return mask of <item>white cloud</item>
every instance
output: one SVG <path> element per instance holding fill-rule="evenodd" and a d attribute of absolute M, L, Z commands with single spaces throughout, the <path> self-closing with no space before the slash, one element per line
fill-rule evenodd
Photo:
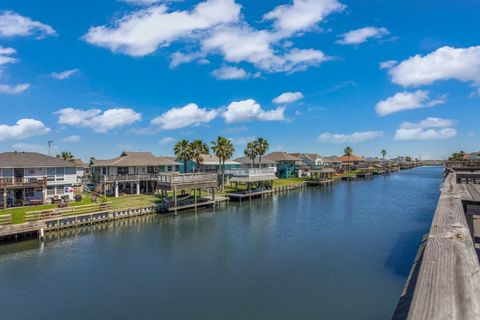
<path fill-rule="evenodd" d="M 272 100 L 273 103 L 278 104 L 286 104 L 295 102 L 303 98 L 304 97 L 302 93 L 297 91 L 298 92 L 287 92 L 283 93 Z"/>
<path fill-rule="evenodd" d="M 55 72 L 51 73 L 51 76 L 56 79 L 60 80 L 64 80 L 69 78 L 79 71 L 78 69 L 72 69 L 61 72 Z"/>
<path fill-rule="evenodd" d="M 319 22 L 323 21 L 326 17 L 332 13 L 344 10 L 346 6 L 345 6 L 336 0 L 324 0 L 320 1 L 316 0 L 293 0 L 292 4 L 278 6 L 271 11 L 264 15 L 264 19 L 274 21 L 274 26 L 277 31 L 289 34 L 301 31 L 306 31 L 315 27 Z"/>
<path fill-rule="evenodd" d="M 54 113 L 58 115 L 58 123 L 68 125 L 82 127 L 88 127 L 97 132 L 104 133 L 110 130 L 127 125 L 129 125 L 141 120 L 141 114 L 136 112 L 132 109 L 128 108 L 117 108 L 109 109 L 103 112 L 99 109 L 93 109 L 85 110 L 70 108 L 64 108 Z"/>
<path fill-rule="evenodd" d="M 67 137 L 66 136 L 63 140 L 62 138 L 62 142 L 72 143 L 81 141 L 81 137 L 77 135 L 72 135 Z"/>
<path fill-rule="evenodd" d="M 388 61 L 384 61 L 379 64 L 381 70 L 382 69 L 389 69 L 396 65 L 399 62 L 395 60 L 386 60 Z"/>
<path fill-rule="evenodd" d="M 350 31 L 341 35 L 342 39 L 335 41 L 340 44 L 353 45 L 362 43 L 366 41 L 371 38 L 380 38 L 391 33 L 384 27 L 379 28 L 370 26 Z"/>
<path fill-rule="evenodd" d="M 252 64 L 258 68 L 267 72 L 286 72 L 290 73 L 304 70 L 312 66 L 317 66 L 326 61 L 332 59 L 319 50 L 309 49 L 299 49 L 295 48 L 279 54 L 274 50 L 273 45 L 280 40 L 273 34 L 267 31 L 261 30 L 256 30 L 248 26 L 244 25 L 242 26 L 232 26 L 217 28 L 211 35 L 202 41 L 202 50 L 204 54 L 211 53 L 220 53 L 226 61 L 233 63 L 247 62 Z"/>
<path fill-rule="evenodd" d="M 167 145 L 172 143 L 176 141 L 176 139 L 172 137 L 165 137 L 161 139 L 158 142 L 159 145 Z"/>
<path fill-rule="evenodd" d="M 0 94 L 16 94 L 21 93 L 28 89 L 30 86 L 30 84 L 28 83 L 24 83 L 22 84 L 12 85 L 4 84 L 0 84 Z"/>
<path fill-rule="evenodd" d="M 256 138 L 252 136 L 246 136 L 248 137 L 243 137 L 229 138 L 230 142 L 231 140 L 233 144 L 239 146 L 245 145 L 249 142 L 254 141 Z"/>
<path fill-rule="evenodd" d="M 120 1 L 133 5 L 142 5 L 146 6 L 162 2 L 162 0 L 120 0 Z"/>
<path fill-rule="evenodd" d="M 220 24 L 234 22 L 239 18 L 240 10 L 240 5 L 236 4 L 234 0 L 207 0 L 196 5 L 192 11 L 169 11 L 166 5 L 154 6 L 139 10 L 115 20 L 112 26 L 104 25 L 90 28 L 83 38 L 86 42 L 102 47 L 107 48 L 115 52 L 119 52 L 133 56 L 144 56 L 152 53 L 160 47 L 169 46 L 172 41 L 182 37 L 190 36 L 197 31 L 205 30 Z"/>
<path fill-rule="evenodd" d="M 376 111 L 379 116 L 383 116 L 401 111 L 436 106 L 434 105 L 442 104 L 446 102 L 446 96 L 442 96 L 437 99 L 432 100 L 429 96 L 429 92 L 424 90 L 418 90 L 414 92 L 399 92 L 392 96 L 388 98 L 377 103 L 376 107 Z"/>
<path fill-rule="evenodd" d="M 46 154 L 48 151 L 48 147 L 44 145 L 37 144 L 23 143 L 17 143 L 12 145 L 12 149 L 16 151 L 27 152 L 37 152 Z M 52 146 L 52 148 L 57 149 L 56 146 Z"/>
<path fill-rule="evenodd" d="M 444 46 L 424 56 L 416 55 L 405 60 L 389 70 L 392 82 L 401 85 L 405 87 L 412 86 L 428 85 L 436 81 L 453 79 L 465 82 L 472 82 L 476 86 L 480 85 L 480 46 L 474 46 L 466 48 L 456 48 Z"/>
<path fill-rule="evenodd" d="M 219 80 L 231 80 L 246 79 L 250 77 L 251 76 L 247 71 L 242 68 L 240 68 L 229 66 L 224 66 L 211 72 L 212 76 Z"/>
<path fill-rule="evenodd" d="M 33 119 L 20 119 L 15 125 L 11 125 L 0 124 L 0 141 L 6 140 L 17 139 L 24 139 L 29 138 L 34 136 L 38 136 L 47 134 L 50 130 L 40 121 Z"/>
<path fill-rule="evenodd" d="M 14 12 L 10 11 L 4 11 L 0 16 L 0 38 L 4 37 L 26 36 L 35 35 L 38 40 L 47 36 L 51 36 L 56 34 L 55 30 L 50 26 L 20 15 Z"/>
<path fill-rule="evenodd" d="M 350 134 L 333 134 L 328 132 L 320 134 L 318 138 L 319 142 L 332 143 L 340 144 L 343 143 L 357 143 L 365 141 L 379 138 L 384 137 L 384 133 L 381 131 L 365 131 L 363 132 L 354 132 Z"/>
<path fill-rule="evenodd" d="M 217 115 L 217 110 L 211 110 L 200 108 L 196 103 L 190 103 L 180 108 L 173 108 L 169 110 L 163 114 L 153 119 L 151 122 L 152 125 L 159 125 L 161 129 L 169 130 L 170 129 L 176 129 L 185 127 L 193 125 L 198 125 L 209 122 L 214 119 Z"/>
<path fill-rule="evenodd" d="M 394 140 L 404 141 L 407 140 L 436 140 L 445 139 L 453 137 L 457 135 L 457 131 L 453 127 L 456 123 L 454 120 L 441 118 L 429 117 L 417 123 L 407 122 L 402 123 L 395 133 Z"/>
<path fill-rule="evenodd" d="M 4 47 L 0 46 L 0 67 L 5 64 L 12 63 L 14 63 L 18 61 L 16 58 L 12 57 L 12 55 L 16 54 L 16 50 L 12 48 L 8 47 Z"/>
<path fill-rule="evenodd" d="M 227 123 L 231 123 L 247 121 L 253 120 L 274 121 L 278 121 L 285 120 L 285 114 L 284 116 L 285 107 L 279 107 L 275 109 L 266 111 L 262 109 L 260 105 L 256 101 L 252 99 L 246 100 L 233 102 L 229 104 L 226 110 L 222 115 Z"/>

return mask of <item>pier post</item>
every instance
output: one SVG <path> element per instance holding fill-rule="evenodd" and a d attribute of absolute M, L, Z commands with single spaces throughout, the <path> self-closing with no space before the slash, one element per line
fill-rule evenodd
<path fill-rule="evenodd" d="M 3 209 L 6 209 L 7 205 L 7 191 L 6 186 L 4 186 L 3 195 Z"/>
<path fill-rule="evenodd" d="M 39 240 L 42 241 L 44 240 L 44 228 L 41 228 L 39 231 Z"/>
<path fill-rule="evenodd" d="M 137 181 L 136 188 L 136 194 L 139 195 L 140 195 L 140 181 Z"/>
<path fill-rule="evenodd" d="M 118 198 L 119 196 L 119 191 L 118 182 L 115 182 L 115 198 Z"/>

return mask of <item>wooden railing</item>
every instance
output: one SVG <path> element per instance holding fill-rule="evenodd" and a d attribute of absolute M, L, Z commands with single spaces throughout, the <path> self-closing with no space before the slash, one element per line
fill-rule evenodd
<path fill-rule="evenodd" d="M 161 183 L 169 184 L 174 185 L 188 184 L 211 183 L 217 183 L 217 174 L 207 173 L 190 173 L 188 174 L 166 175 L 159 175 L 157 181 Z"/>
<path fill-rule="evenodd" d="M 40 186 L 46 184 L 46 177 L 42 178 L 37 177 L 33 178 L 23 177 L 2 177 L 4 178 L 0 178 L 0 186 L 21 186 L 26 185 L 24 186 L 31 185 Z"/>
<path fill-rule="evenodd" d="M 225 174 L 227 174 L 231 175 L 235 177 L 243 177 L 262 176 L 275 175 L 275 169 L 273 168 L 247 168 L 243 169 L 231 169 L 225 170 Z"/>
<path fill-rule="evenodd" d="M 440 198 L 433 219 L 430 231 L 426 239 L 424 251 L 419 250 L 419 256 L 406 284 L 395 313 L 393 319 L 433 319 L 437 320 L 458 319 L 480 319 L 480 265 L 474 245 L 474 240 L 467 221 L 464 202 L 473 200 L 466 188 L 467 185 L 457 183 L 456 173 L 453 171 L 447 175 L 441 190 Z"/>

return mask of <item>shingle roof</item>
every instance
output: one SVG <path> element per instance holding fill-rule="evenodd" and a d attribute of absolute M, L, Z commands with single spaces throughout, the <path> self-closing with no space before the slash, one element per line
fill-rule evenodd
<path fill-rule="evenodd" d="M 176 161 L 170 157 L 155 157 L 152 153 L 148 152 L 123 152 L 120 156 L 109 160 L 94 160 L 93 166 L 152 166 L 175 165 L 182 165 Z"/>
<path fill-rule="evenodd" d="M 84 163 L 81 159 L 73 159 L 69 161 L 73 163 L 78 167 L 83 168 L 87 168 L 89 167 L 88 164 Z"/>
<path fill-rule="evenodd" d="M 252 164 L 252 160 L 246 156 L 244 156 L 234 159 L 235 162 L 238 162 L 242 164 Z M 262 164 L 274 164 L 277 163 L 273 160 L 263 157 L 262 156 L 262 161 L 261 159 Z M 255 159 L 255 164 L 258 164 L 259 160 L 259 159 L 257 156 Z"/>
<path fill-rule="evenodd" d="M 217 156 L 210 154 L 206 154 L 202 155 L 203 160 L 202 165 L 219 165 L 219 159 Z M 237 165 L 241 164 L 233 160 L 229 159 L 230 160 L 225 160 L 225 164 L 236 165 Z"/>
<path fill-rule="evenodd" d="M 293 155 L 289 154 L 285 152 L 271 152 L 264 157 L 266 158 L 277 162 L 284 161 L 302 161 L 301 159 Z"/>
<path fill-rule="evenodd" d="M 346 155 L 344 155 L 338 158 L 339 160 L 343 162 L 346 162 L 351 161 L 349 162 L 356 161 L 362 161 L 363 159 L 363 158 L 353 154 L 349 157 Z"/>
<path fill-rule="evenodd" d="M 0 167 L 5 168 L 28 168 L 51 167 L 75 167 L 74 163 L 57 158 L 52 157 L 42 154 L 34 152 L 7 152 L 3 153 L 0 153 Z"/>

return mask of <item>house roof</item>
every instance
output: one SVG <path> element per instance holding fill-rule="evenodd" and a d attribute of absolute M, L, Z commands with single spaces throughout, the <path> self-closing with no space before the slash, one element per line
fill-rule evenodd
<path fill-rule="evenodd" d="M 73 163 L 77 166 L 76 167 L 84 168 L 88 168 L 89 166 L 89 165 L 85 163 L 80 159 L 79 158 L 77 159 L 73 159 L 69 161 Z"/>
<path fill-rule="evenodd" d="M 361 161 L 364 159 L 361 157 L 353 154 L 350 156 L 344 155 L 338 158 L 339 161 L 346 162 Z"/>
<path fill-rule="evenodd" d="M 154 156 L 151 152 L 123 152 L 120 156 L 109 160 L 94 160 L 93 166 L 152 166 L 175 165 L 182 165 L 177 162 L 171 157 L 158 157 Z"/>
<path fill-rule="evenodd" d="M 205 165 L 219 165 L 219 159 L 217 156 L 210 154 L 204 154 L 203 156 L 202 154 L 203 162 L 200 164 Z M 225 164 L 228 165 L 239 165 L 240 163 L 230 159 L 229 160 L 225 160 Z M 196 161 L 194 160 L 193 160 L 194 162 Z"/>
<path fill-rule="evenodd" d="M 299 157 L 289 154 L 288 153 L 279 151 L 280 152 L 272 152 L 266 155 L 264 158 L 272 160 L 276 162 L 287 161 L 297 161 L 301 162 L 302 161 Z"/>
<path fill-rule="evenodd" d="M 0 167 L 5 168 L 28 168 L 51 167 L 75 167 L 74 163 L 57 158 L 34 152 L 10 152 L 0 153 Z"/>
<path fill-rule="evenodd" d="M 252 164 L 252 160 L 246 156 L 244 156 L 234 159 L 234 161 L 243 164 Z M 276 164 L 276 162 L 270 159 L 263 157 L 262 156 L 261 163 L 264 164 L 272 164 L 272 165 Z M 259 159 L 257 156 L 255 159 L 255 164 L 257 164 L 259 163 Z"/>

